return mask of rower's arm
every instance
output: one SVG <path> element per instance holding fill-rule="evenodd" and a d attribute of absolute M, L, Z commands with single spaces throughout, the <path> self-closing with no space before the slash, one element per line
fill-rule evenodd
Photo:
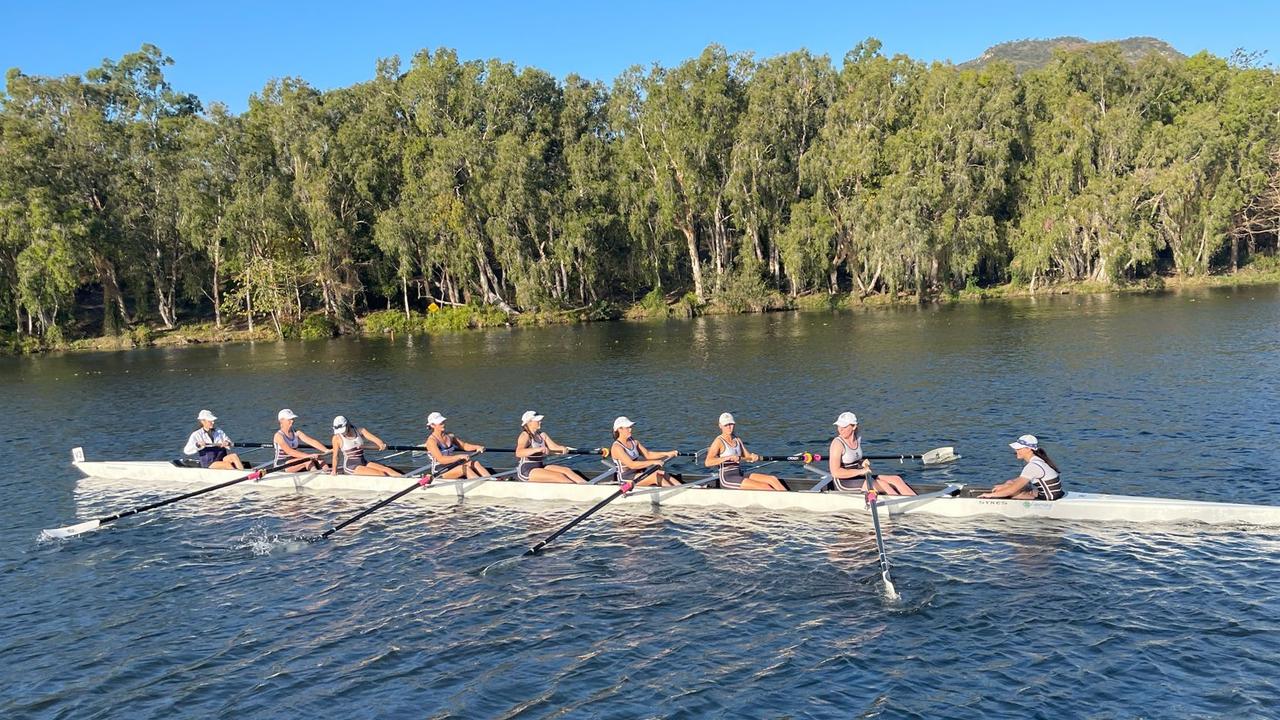
<path fill-rule="evenodd" d="M 637 440 L 637 446 L 640 451 L 642 457 L 651 462 L 639 464 L 639 468 L 646 468 L 654 464 L 660 464 L 673 455 L 667 452 L 661 453 L 656 453 L 649 450 L 641 443 Z"/>
<path fill-rule="evenodd" d="M 482 445 L 480 445 L 463 441 L 458 439 L 459 446 L 464 450 L 468 452 L 481 452 L 486 448 Z"/>
<path fill-rule="evenodd" d="M 838 439 L 833 439 L 829 451 L 829 461 L 828 468 L 832 477 L 839 479 L 848 479 L 865 477 L 870 473 L 866 468 L 850 468 L 848 469 L 841 467 L 840 460 L 844 448 Z"/>
<path fill-rule="evenodd" d="M 551 437 L 543 433 L 543 437 L 548 449 L 549 450 L 556 453 L 563 453 L 567 451 L 567 447 L 554 441 Z"/>
<path fill-rule="evenodd" d="M 720 453 L 721 441 L 717 435 L 708 449 L 704 462 L 704 467 L 715 467 L 721 464 Z"/>
<path fill-rule="evenodd" d="M 273 443 L 276 448 L 287 457 L 302 459 L 308 457 L 308 455 L 295 448 L 291 447 L 284 439 L 278 430 L 273 439 Z"/>
<path fill-rule="evenodd" d="M 610 448 L 610 457 L 627 469 L 636 470 L 640 470 L 647 469 L 653 462 L 643 450 L 643 446 L 640 446 L 642 453 L 642 459 L 632 460 L 620 443 L 616 440 Z"/>
<path fill-rule="evenodd" d="M 384 451 L 386 448 L 386 444 L 377 436 L 365 428 L 360 428 L 360 432 L 365 438 L 374 443 L 380 451 Z"/>
<path fill-rule="evenodd" d="M 199 451 L 198 435 L 201 431 L 197 430 L 190 435 L 183 449 L 183 453 L 187 455 L 196 455 Z"/>
<path fill-rule="evenodd" d="M 331 474 L 336 474 L 337 469 L 339 466 L 338 462 L 341 443 L 341 438 L 336 434 L 332 436 L 332 450 L 330 468 L 331 466 Z"/>
<path fill-rule="evenodd" d="M 300 430 L 296 432 L 300 438 L 310 446 L 321 452 L 329 452 L 330 448 L 327 446 L 321 443 L 304 432 Z"/>
<path fill-rule="evenodd" d="M 517 440 L 514 454 L 518 459 L 523 459 L 536 454 L 534 450 L 531 446 L 531 439 L 528 433 L 522 430 Z"/>
<path fill-rule="evenodd" d="M 987 493 L 982 497 L 1001 498 L 1005 498 L 1012 497 L 1022 492 L 1029 483 L 1029 479 L 1021 476 L 1019 476 L 993 487 L 991 493 Z"/>

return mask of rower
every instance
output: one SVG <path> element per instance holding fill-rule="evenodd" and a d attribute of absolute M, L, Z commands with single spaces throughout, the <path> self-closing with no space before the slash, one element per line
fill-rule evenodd
<path fill-rule="evenodd" d="M 518 462 L 516 477 L 521 481 L 543 483 L 566 483 L 583 484 L 587 482 L 585 478 L 570 468 L 557 465 L 545 465 L 545 458 L 549 452 L 564 453 L 572 449 L 556 442 L 541 429 L 544 416 L 528 409 L 521 417 L 521 432 L 516 442 L 515 452 Z"/>
<path fill-rule="evenodd" d="M 386 444 L 366 428 L 356 426 L 348 421 L 346 417 L 339 415 L 333 419 L 332 455 L 330 475 L 336 474 L 340 468 L 344 474 L 359 475 L 369 475 L 400 478 L 403 474 L 383 464 L 367 460 L 364 454 L 364 445 L 366 441 L 373 443 L 380 452 L 386 450 Z M 343 461 L 339 464 L 339 452 Z"/>
<path fill-rule="evenodd" d="M 736 422 L 732 414 L 724 411 L 719 417 L 720 434 L 713 440 L 708 450 L 704 463 L 706 467 L 719 467 L 719 486 L 728 489 L 739 489 L 777 491 L 783 491 L 787 489 L 776 476 L 755 472 L 743 476 L 741 462 L 759 462 L 760 456 L 748 451 L 740 438 L 735 435 Z"/>
<path fill-rule="evenodd" d="M 426 420 L 432 432 L 423 444 L 431 457 L 431 475 L 437 479 L 451 479 L 487 477 L 493 474 L 477 461 L 471 460 L 466 453 L 484 453 L 485 446 L 462 441 L 452 434 L 445 431 L 446 418 L 440 412 L 431 412 Z M 441 474 L 437 473 L 438 468 L 454 464 L 460 463 Z"/>
<path fill-rule="evenodd" d="M 1024 466 L 1019 476 L 993 487 L 991 491 L 978 497 L 982 498 L 1001 498 L 1050 501 L 1062 498 L 1065 494 L 1062 487 L 1059 469 L 1044 449 L 1040 447 L 1035 436 L 1028 434 L 1020 437 L 1009 446 L 1015 450 L 1016 457 L 1023 462 Z"/>
<path fill-rule="evenodd" d="M 227 450 L 234 444 L 223 430 L 215 427 L 216 417 L 208 409 L 199 411 L 197 418 L 200 425 L 189 437 L 183 450 L 185 455 L 197 455 L 201 468 L 216 469 L 244 469 L 245 465 L 238 455 Z"/>
<path fill-rule="evenodd" d="M 624 416 L 620 416 L 613 422 L 613 432 L 614 440 L 608 453 L 617 471 L 617 478 L 620 483 L 630 482 L 643 471 L 652 466 L 662 466 L 666 460 L 678 456 L 678 451 L 653 452 L 644 447 L 633 435 L 632 427 L 636 424 Z M 651 473 L 637 484 L 639 485 L 677 486 L 682 483 L 674 476 L 660 469 Z"/>
<path fill-rule="evenodd" d="M 877 492 L 887 495 L 897 495 L 912 496 L 917 494 L 900 476 L 892 475 L 873 476 L 870 461 L 864 458 L 864 447 L 856 415 L 851 412 L 842 412 L 834 423 L 837 429 L 837 435 L 831 443 L 829 453 L 829 471 L 833 479 L 833 487 L 839 491 L 849 491 L 868 492 L 868 479 L 872 479 L 872 486 Z"/>
<path fill-rule="evenodd" d="M 299 451 L 300 446 L 304 443 L 322 453 L 329 452 L 329 448 L 300 430 L 294 428 L 294 421 L 299 417 L 290 409 L 286 408 L 279 411 L 278 415 L 279 429 L 273 436 L 273 443 L 275 451 L 274 463 L 288 462 L 286 472 L 299 472 L 323 468 L 323 464 L 318 458 Z M 290 461 L 295 458 L 297 462 Z"/>

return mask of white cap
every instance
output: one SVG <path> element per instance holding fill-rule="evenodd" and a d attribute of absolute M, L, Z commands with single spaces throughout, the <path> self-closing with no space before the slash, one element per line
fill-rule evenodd
<path fill-rule="evenodd" d="M 444 423 L 447 418 L 438 412 L 432 412 L 428 415 L 427 422 L 428 425 L 439 425 Z"/>
<path fill-rule="evenodd" d="M 338 430 L 346 428 L 349 424 L 345 416 L 339 415 L 334 418 L 332 424 L 334 429 Z"/>
<path fill-rule="evenodd" d="M 718 423 L 721 426 L 732 424 L 737 424 L 732 414 L 728 412 L 724 412 L 719 416 Z"/>
<path fill-rule="evenodd" d="M 217 420 L 216 416 L 214 416 L 212 412 L 206 409 L 204 409 L 198 412 L 197 420 L 203 421 L 207 420 L 212 422 Z"/>
<path fill-rule="evenodd" d="M 277 416 L 278 420 L 295 419 L 298 417 L 291 409 L 286 408 L 279 411 Z"/>
<path fill-rule="evenodd" d="M 617 430 L 624 427 L 632 427 L 635 423 L 625 416 L 618 416 L 613 423 L 613 430 Z"/>
<path fill-rule="evenodd" d="M 1038 449 L 1038 439 L 1033 435 L 1025 434 L 1012 443 L 1010 443 L 1010 447 L 1014 449 L 1027 449 L 1034 450 Z"/>
<path fill-rule="evenodd" d="M 845 411 L 841 413 L 837 419 L 833 424 L 838 427 L 843 427 L 858 424 L 858 419 L 854 413 Z"/>
<path fill-rule="evenodd" d="M 524 424 L 535 421 L 540 421 L 545 417 L 532 410 L 528 410 L 523 413 L 521 417 L 521 423 Z"/>

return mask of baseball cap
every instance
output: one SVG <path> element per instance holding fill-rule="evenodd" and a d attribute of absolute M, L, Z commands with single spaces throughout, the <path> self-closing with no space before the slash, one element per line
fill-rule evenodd
<path fill-rule="evenodd" d="M 348 420 L 345 416 L 339 415 L 334 418 L 332 423 L 334 430 L 341 430 L 346 428 L 349 424 Z"/>
<path fill-rule="evenodd" d="M 447 418 L 438 412 L 432 412 L 428 415 L 427 422 L 428 425 L 439 425 L 444 423 Z"/>
<path fill-rule="evenodd" d="M 197 420 L 204 421 L 216 421 L 217 417 L 210 411 L 206 409 L 203 409 L 198 412 Z"/>
<path fill-rule="evenodd" d="M 524 424 L 534 421 L 541 421 L 544 416 L 532 410 L 526 410 L 521 417 L 521 423 Z"/>
<path fill-rule="evenodd" d="M 621 428 L 633 426 L 635 423 L 625 416 L 618 416 L 613 423 L 613 428 L 615 431 Z"/>
<path fill-rule="evenodd" d="M 298 418 L 298 415 L 294 413 L 291 409 L 286 408 L 279 411 L 277 416 L 279 420 L 294 419 Z"/>
<path fill-rule="evenodd" d="M 840 414 L 836 421 L 833 424 L 838 427 L 842 427 L 859 424 L 856 415 L 852 412 L 847 412 L 847 411 Z"/>
<path fill-rule="evenodd" d="M 721 426 L 732 424 L 736 424 L 734 417 L 730 412 L 724 412 L 719 416 L 718 423 Z"/>
<path fill-rule="evenodd" d="M 1038 440 L 1034 435 L 1026 434 L 1021 436 L 1014 442 L 1009 444 L 1012 449 L 1027 449 L 1034 450 L 1038 449 Z"/>

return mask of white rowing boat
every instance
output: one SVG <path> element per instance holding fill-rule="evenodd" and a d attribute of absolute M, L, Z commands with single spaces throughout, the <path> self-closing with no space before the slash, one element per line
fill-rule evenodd
<path fill-rule="evenodd" d="M 1077 492 L 1053 502 L 976 498 L 981 491 L 959 485 L 913 485 L 921 494 L 915 497 L 880 496 L 879 506 L 883 515 L 925 514 L 956 518 L 994 516 L 1072 521 L 1155 523 L 1189 522 L 1280 526 L 1280 506 L 1258 505 Z M 616 501 L 614 505 L 691 506 L 831 513 L 868 512 L 862 492 L 812 492 L 822 482 L 809 479 L 785 479 L 793 492 L 730 490 L 707 487 L 710 477 L 701 484 L 669 488 L 638 488 Z M 418 499 L 455 501 L 461 498 L 480 498 L 498 501 L 538 501 L 585 506 L 602 500 L 617 490 L 614 484 L 585 485 L 547 484 L 479 479 L 463 481 L 441 481 L 422 487 L 410 495 Z M 244 476 L 242 471 L 180 467 L 164 461 L 87 461 L 78 458 L 73 464 L 88 480 L 123 481 L 155 487 L 194 489 Z M 299 492 L 383 494 L 404 490 L 406 479 L 308 472 L 291 474 L 277 473 L 240 486 Z"/>

